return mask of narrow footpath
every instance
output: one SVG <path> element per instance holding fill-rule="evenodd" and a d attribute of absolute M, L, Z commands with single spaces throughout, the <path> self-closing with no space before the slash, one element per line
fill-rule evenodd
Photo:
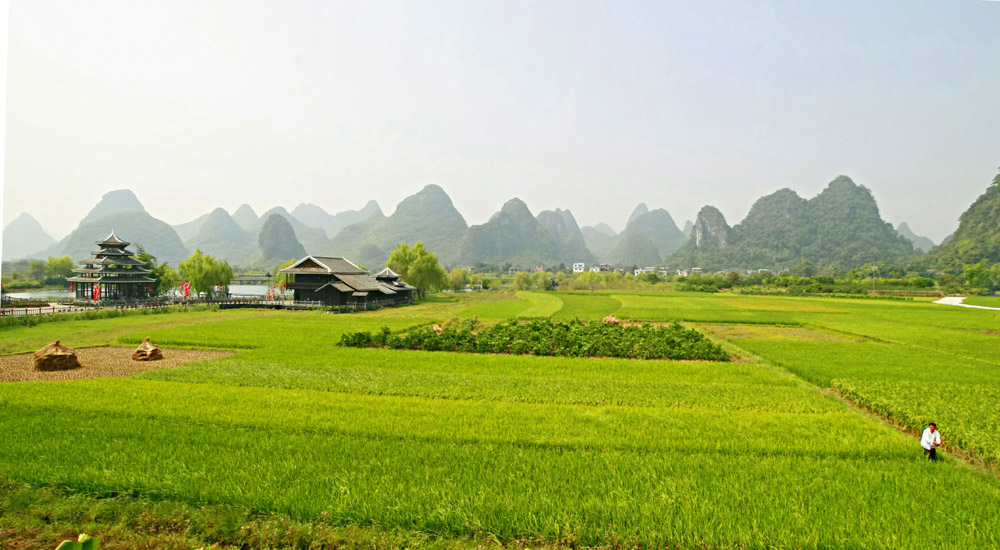
<path fill-rule="evenodd" d="M 950 296 L 942 298 L 932 303 L 937 304 L 958 306 L 968 308 L 1000 311 L 1000 308 L 983 306 L 972 305 L 964 303 L 965 297 Z"/>

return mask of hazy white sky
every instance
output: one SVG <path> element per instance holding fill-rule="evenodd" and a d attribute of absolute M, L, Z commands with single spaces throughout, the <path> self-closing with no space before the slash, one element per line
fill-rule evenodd
<path fill-rule="evenodd" d="M 221 205 L 231 211 L 246 201 L 257 210 L 312 201 L 333 213 L 376 199 L 389 214 L 398 201 L 429 183 L 441 184 L 470 223 L 482 223 L 510 197 L 521 197 L 534 212 L 559 207 L 572 209 L 581 225 L 605 221 L 618 230 L 638 201 L 669 210 L 680 225 L 706 203 L 716 205 L 735 225 L 759 196 L 787 186 L 810 198 L 841 173 L 872 189 L 888 222 L 908 221 L 915 231 L 938 240 L 956 228 L 958 215 L 987 187 L 1000 164 L 1000 2 L 877 1 L 801 2 L 797 1 L 579 2 L 446 2 L 196 1 L 55 2 L 16 0 L 10 6 L 3 225 L 26 210 L 57 237 L 69 232 L 105 191 L 131 187 L 154 216 L 178 224 Z"/>

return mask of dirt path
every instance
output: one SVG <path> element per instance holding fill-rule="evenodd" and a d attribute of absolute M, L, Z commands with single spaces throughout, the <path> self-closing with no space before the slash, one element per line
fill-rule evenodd
<path fill-rule="evenodd" d="M 948 296 L 932 303 L 937 304 L 958 306 L 968 308 L 1000 311 L 1000 308 L 983 306 L 972 305 L 964 303 L 965 297 Z"/>

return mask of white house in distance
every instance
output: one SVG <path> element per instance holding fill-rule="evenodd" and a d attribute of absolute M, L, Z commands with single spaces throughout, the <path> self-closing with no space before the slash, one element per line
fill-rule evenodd
<path fill-rule="evenodd" d="M 573 273 L 583 273 L 585 269 L 585 267 L 584 263 L 580 262 L 573 264 Z"/>

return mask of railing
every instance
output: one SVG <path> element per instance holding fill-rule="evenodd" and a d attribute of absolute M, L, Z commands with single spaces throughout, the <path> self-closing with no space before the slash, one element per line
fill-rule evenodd
<path fill-rule="evenodd" d="M 330 283 L 326 282 L 316 283 L 298 282 L 287 282 L 285 287 L 289 290 L 316 290 Z"/>
<path fill-rule="evenodd" d="M 223 309 L 246 307 L 273 308 L 278 309 L 307 309 L 324 306 L 323 302 L 313 301 L 271 300 L 260 298 L 215 299 L 193 299 L 174 301 L 151 301 L 120 304 L 101 302 L 94 304 L 83 305 L 79 302 L 62 303 L 46 306 L 7 307 L 7 300 L 4 307 L 0 309 L 0 317 L 31 315 L 47 315 L 63 313 L 76 313 L 88 311 L 116 309 L 121 310 L 154 309 L 175 306 L 202 305 L 216 305 Z"/>
<path fill-rule="evenodd" d="M 869 290 L 866 292 L 870 295 L 906 296 L 904 297 L 945 297 L 945 292 L 938 290 L 929 291 L 907 290 Z"/>

